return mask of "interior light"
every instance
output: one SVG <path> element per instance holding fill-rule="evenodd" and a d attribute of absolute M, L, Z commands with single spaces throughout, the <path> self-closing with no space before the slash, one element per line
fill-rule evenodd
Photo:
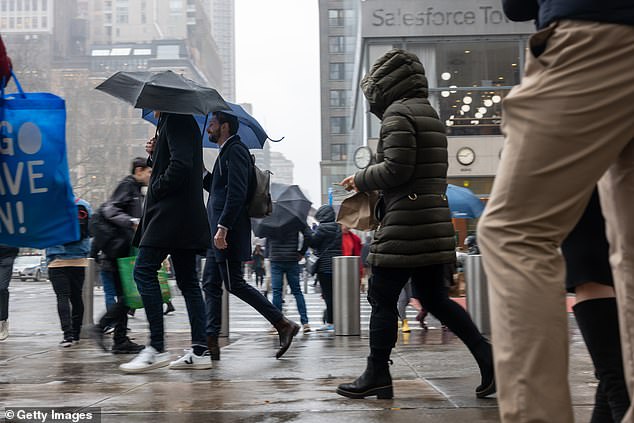
<path fill-rule="evenodd" d="M 479 112 L 477 112 L 476 114 L 475 112 L 475 117 L 479 119 L 483 118 L 483 114 Z"/>
<path fill-rule="evenodd" d="M 472 98 L 470 96 L 466 96 L 463 98 L 463 102 L 466 104 L 471 104 L 472 102 Z"/>
<path fill-rule="evenodd" d="M 465 54 L 469 54 L 472 52 L 469 50 L 465 50 L 464 52 Z"/>
<path fill-rule="evenodd" d="M 501 101 L 501 97 L 498 95 L 494 95 L 492 98 L 493 103 L 499 103 Z"/>
<path fill-rule="evenodd" d="M 449 91 L 441 91 L 441 96 L 447 98 L 445 97 L 449 97 L 450 93 Z"/>
<path fill-rule="evenodd" d="M 478 112 L 482 114 L 486 114 L 487 110 L 487 108 L 485 107 L 480 107 L 479 109 L 478 107 Z"/>
<path fill-rule="evenodd" d="M 485 99 L 483 102 L 484 106 L 489 107 L 490 107 L 494 104 L 493 103 L 491 99 Z"/>
<path fill-rule="evenodd" d="M 449 86 L 449 88 L 457 88 L 457 86 L 456 85 L 453 85 Z M 450 93 L 454 94 L 458 91 L 452 90 L 450 90 Z"/>
<path fill-rule="evenodd" d="M 447 80 L 451 79 L 451 74 L 449 72 L 445 72 L 441 74 L 441 76 L 442 80 L 448 81 Z"/>
<path fill-rule="evenodd" d="M 511 66 L 513 67 L 517 67 L 517 64 L 516 63 L 512 63 Z"/>
<path fill-rule="evenodd" d="M 462 111 L 465 112 L 469 112 L 470 110 L 470 106 L 468 105 L 463 105 L 461 108 Z"/>

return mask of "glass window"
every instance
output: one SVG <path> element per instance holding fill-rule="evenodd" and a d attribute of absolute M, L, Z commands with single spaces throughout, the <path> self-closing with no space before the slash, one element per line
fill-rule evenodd
<path fill-rule="evenodd" d="M 42 0 L 42 5 L 41 9 L 42 11 L 46 11 L 48 8 L 48 0 Z"/>
<path fill-rule="evenodd" d="M 330 160 L 337 161 L 343 161 L 347 160 L 347 145 L 345 144 L 331 144 L 331 153 Z"/>
<path fill-rule="evenodd" d="M 7 10 L 7 0 L 3 0 L 1 1 L 0 2 L 0 10 L 4 12 L 5 11 Z"/>
<path fill-rule="evenodd" d="M 336 117 L 330 117 L 330 134 L 344 134 L 348 132 L 350 128 L 349 122 L 347 117 L 343 116 Z"/>
<path fill-rule="evenodd" d="M 23 10 L 22 5 L 22 0 L 17 0 L 16 6 L 16 10 L 18 11 L 22 11 Z"/>
<path fill-rule="evenodd" d="M 32 0 L 32 9 L 35 11 L 39 10 L 38 9 L 38 0 Z"/>
<path fill-rule="evenodd" d="M 44 15 L 41 19 L 41 28 L 45 28 L 44 29 L 48 27 L 47 21 L 47 17 L 45 16 Z"/>
<path fill-rule="evenodd" d="M 329 72 L 330 75 L 329 80 L 351 80 L 353 76 L 354 63 L 330 63 L 330 67 Z"/>
<path fill-rule="evenodd" d="M 355 37 L 347 36 L 330 36 L 329 39 L 329 53 L 351 53 L 355 51 L 356 41 Z"/>
<path fill-rule="evenodd" d="M 15 9 L 15 1 L 13 0 L 9 0 L 9 11 L 14 11 Z"/>
<path fill-rule="evenodd" d="M 330 107 L 347 107 L 351 105 L 351 90 L 330 90 Z"/>

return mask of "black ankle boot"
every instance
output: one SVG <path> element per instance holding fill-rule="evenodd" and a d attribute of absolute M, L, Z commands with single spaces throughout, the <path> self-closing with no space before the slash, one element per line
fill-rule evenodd
<path fill-rule="evenodd" d="M 378 399 L 393 399 L 393 389 L 391 376 L 389 372 L 389 364 L 392 361 L 379 361 L 371 357 L 367 357 L 367 366 L 365 370 L 354 382 L 346 384 L 339 385 L 336 391 L 339 395 L 355 399 L 362 399 L 368 396 L 372 396 L 376 395 Z"/>
<path fill-rule="evenodd" d="M 481 375 L 481 383 L 475 390 L 477 398 L 484 398 L 495 393 L 496 389 L 492 347 L 489 341 L 483 338 L 471 351 L 479 367 Z"/>
<path fill-rule="evenodd" d="M 280 347 L 276 354 L 276 358 L 278 359 L 287 351 L 291 344 L 294 336 L 299 332 L 300 326 L 296 323 L 291 321 L 284 317 L 274 325 L 278 332 L 280 343 Z"/>
<path fill-rule="evenodd" d="M 604 418 L 606 406 L 610 409 L 613 421 L 620 422 L 623 418 L 630 404 L 630 400 L 625 382 L 621 351 L 617 306 L 615 298 L 600 298 L 581 302 L 572 307 L 580 330 L 591 357 L 599 383 L 602 392 L 596 396 L 597 403 L 590 422 L 595 423 L 606 421 Z"/>

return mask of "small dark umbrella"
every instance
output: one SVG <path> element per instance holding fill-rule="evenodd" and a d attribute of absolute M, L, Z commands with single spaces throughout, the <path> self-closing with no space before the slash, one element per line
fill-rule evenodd
<path fill-rule="evenodd" d="M 252 219 L 252 224 L 253 230 L 256 236 L 264 238 L 303 229 L 306 225 L 306 221 L 312 202 L 308 200 L 301 190 L 298 185 L 291 185 L 271 183 L 271 195 L 273 203 L 273 210 L 270 216 L 260 219 Z"/>
<path fill-rule="evenodd" d="M 192 80 L 171 71 L 165 71 L 156 73 L 148 72 L 120 72 L 116 73 L 99 85 L 97 89 L 122 100 L 132 105 L 136 108 L 143 108 L 171 113 L 198 115 L 206 115 L 212 112 L 231 109 L 216 90 L 202 85 Z"/>

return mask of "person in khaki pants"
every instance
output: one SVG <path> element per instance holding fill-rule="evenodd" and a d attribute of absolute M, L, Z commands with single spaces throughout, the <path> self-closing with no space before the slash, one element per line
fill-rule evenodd
<path fill-rule="evenodd" d="M 634 219 L 634 8 L 632 0 L 539 0 L 504 0 L 505 13 L 513 20 L 537 19 L 538 32 L 530 38 L 524 79 L 505 99 L 503 105 L 503 130 L 506 136 L 504 151 L 489 203 L 479 224 L 479 240 L 488 277 L 496 375 L 502 422 L 546 422 L 569 423 L 574 421 L 568 379 L 568 332 L 564 285 L 565 269 L 559 246 L 581 216 L 598 180 L 606 226 L 618 303 L 625 372 L 629 392 L 634 393 Z M 634 422 L 631 407 L 622 421 Z"/>

